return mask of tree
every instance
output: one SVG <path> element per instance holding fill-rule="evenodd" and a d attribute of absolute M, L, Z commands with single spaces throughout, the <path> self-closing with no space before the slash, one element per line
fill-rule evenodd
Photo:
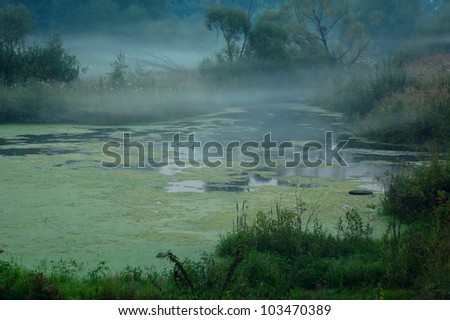
<path fill-rule="evenodd" d="M 365 24 L 367 32 L 372 34 L 376 43 L 382 54 L 389 55 L 396 51 L 403 43 L 413 37 L 417 27 L 418 22 L 420 22 L 424 16 L 425 10 L 423 9 L 424 1 L 420 0 L 365 0 L 359 2 L 358 9 L 357 18 Z M 444 18 L 449 21 L 448 15 Z"/>
<path fill-rule="evenodd" d="M 5 85 L 11 85 L 17 72 L 18 67 L 18 62 L 16 58 L 16 52 L 21 44 L 23 44 L 26 34 L 31 31 L 32 22 L 30 13 L 24 5 L 14 6 L 16 5 L 6 4 L 0 10 L 0 75 Z"/>
<path fill-rule="evenodd" d="M 350 66 L 355 63 L 362 53 L 369 45 L 371 38 L 365 32 L 365 25 L 356 19 L 356 8 L 353 1 L 345 0 L 291 0 L 290 4 L 288 8 L 292 11 L 296 22 L 299 26 L 298 30 L 302 33 L 301 37 L 306 44 L 311 44 L 316 41 L 319 41 L 328 60 L 332 64 L 343 64 Z"/>
<path fill-rule="evenodd" d="M 113 86 L 118 86 L 123 85 L 123 84 L 125 80 L 125 75 L 127 68 L 128 70 L 128 66 L 126 63 L 126 58 L 125 54 L 121 51 L 116 55 L 116 59 L 112 62 L 110 62 L 110 66 L 113 68 L 112 72 L 108 74 L 110 81 Z"/>
<path fill-rule="evenodd" d="M 260 20 L 249 34 L 249 41 L 251 49 L 255 52 L 256 56 L 264 61 L 270 60 L 273 61 L 286 61 L 288 57 L 287 47 L 288 35 L 286 30 L 272 22 L 268 21 Z"/>
<path fill-rule="evenodd" d="M 226 52 L 227 58 L 230 63 L 233 62 L 235 56 L 242 56 L 251 26 L 250 18 L 246 12 L 239 8 L 216 7 L 208 10 L 205 15 L 205 24 L 208 30 L 216 30 L 222 32 L 223 35 L 226 42 Z M 237 42 L 241 40 L 241 37 L 245 37 L 240 51 L 237 47 Z"/>
<path fill-rule="evenodd" d="M 63 47 L 63 42 L 59 34 L 54 34 L 44 46 L 30 46 L 22 51 L 19 56 L 19 60 L 21 63 L 21 67 L 18 71 L 18 76 L 24 80 L 31 79 L 29 78 L 45 81 L 50 80 L 64 82 L 70 82 L 78 77 L 80 66 L 75 56 L 67 52 Z"/>
<path fill-rule="evenodd" d="M 32 46 L 25 46 L 25 37 L 31 30 L 32 22 L 30 13 L 26 7 L 22 5 L 15 6 L 8 4 L 0 9 L 0 76 L 6 86 L 9 86 L 18 81 L 25 81 L 31 79 L 46 80 L 53 80 L 65 82 L 69 82 L 77 77 L 79 72 L 79 64 L 74 55 L 70 55 L 64 48 L 60 35 L 55 35 L 43 46 L 36 45 Z"/>
<path fill-rule="evenodd" d="M 377 33 L 384 38 L 394 38 L 398 42 L 399 38 L 403 39 L 411 36 L 415 29 L 416 25 L 423 13 L 422 6 L 425 1 L 417 0 L 398 0 L 394 1 L 390 0 L 365 0 L 360 2 L 358 15 L 361 20 L 370 24 L 370 21 L 375 13 L 378 16 L 379 22 Z"/>
<path fill-rule="evenodd" d="M 29 11 L 26 6 L 22 5 L 16 5 L 7 4 L 0 9 L 0 44 L 4 47 L 6 51 L 12 52 L 22 43 L 24 39 L 26 34 L 30 32 L 32 28 L 32 24 L 31 15 Z"/>

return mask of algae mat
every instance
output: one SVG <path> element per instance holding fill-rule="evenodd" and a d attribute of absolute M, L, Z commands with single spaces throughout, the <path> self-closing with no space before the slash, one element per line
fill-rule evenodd
<path fill-rule="evenodd" d="M 5 125 L 0 127 L 0 229 L 0 249 L 4 250 L 0 259 L 13 260 L 22 265 L 33 267 L 54 261 L 79 261 L 91 269 L 103 261 L 113 270 L 119 271 L 128 266 L 165 268 L 169 262 L 155 258 L 159 252 L 169 250 L 183 258 L 198 259 L 204 251 L 211 252 L 221 235 L 231 232 L 236 214 L 236 204 L 246 201 L 250 218 L 259 210 L 270 210 L 277 202 L 286 207 L 293 207 L 300 191 L 307 207 L 315 209 L 321 221 L 331 229 L 338 218 L 351 208 L 357 208 L 365 220 L 369 220 L 378 232 L 384 232 L 385 221 L 377 215 L 380 192 L 371 197 L 356 197 L 348 195 L 349 190 L 361 187 L 361 175 L 351 178 L 327 173 L 323 176 L 305 171 L 288 174 L 263 168 L 248 170 L 237 168 L 166 168 L 159 170 L 129 168 L 106 169 L 99 166 L 104 157 L 101 147 L 105 141 L 119 139 L 124 131 L 133 132 L 134 136 L 156 140 L 175 132 L 198 132 L 201 137 L 220 136 L 233 125 L 233 135 L 251 135 L 255 130 L 247 124 L 241 126 L 244 111 L 233 109 L 226 113 L 207 116 L 188 121 L 157 124 L 148 126 L 100 127 L 57 125 Z M 326 172 L 334 172 L 332 167 Z"/>

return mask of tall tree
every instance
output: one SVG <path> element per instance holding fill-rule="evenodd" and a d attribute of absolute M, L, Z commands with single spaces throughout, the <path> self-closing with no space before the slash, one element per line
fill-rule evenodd
<path fill-rule="evenodd" d="M 19 67 L 16 57 L 16 52 L 19 46 L 23 44 L 25 36 L 32 30 L 32 24 L 31 15 L 27 8 L 23 5 L 17 5 L 7 4 L 0 8 L 0 77 L 2 78 L 5 85 L 10 85 L 13 83 L 16 72 Z"/>
<path fill-rule="evenodd" d="M 31 15 L 29 11 L 26 6 L 22 5 L 18 5 L 6 4 L 0 10 L 0 43 L 6 50 L 11 52 L 15 50 L 23 41 L 26 35 L 30 32 L 32 28 L 32 24 Z"/>
<path fill-rule="evenodd" d="M 350 66 L 355 63 L 362 53 L 367 48 L 372 38 L 365 33 L 365 24 L 357 19 L 355 2 L 348 0 L 291 0 L 287 8 L 293 12 L 294 19 L 299 26 L 298 29 L 305 43 L 310 44 L 318 40 L 329 62 L 333 64 L 343 64 Z"/>
<path fill-rule="evenodd" d="M 215 7 L 208 10 L 205 15 L 205 24 L 208 30 L 216 30 L 222 33 L 226 42 L 226 52 L 229 63 L 233 62 L 235 56 L 241 56 L 249 34 L 251 26 L 249 15 L 243 10 L 239 8 Z M 241 38 L 242 36 L 244 39 L 241 49 L 237 48 L 237 43 Z"/>
<path fill-rule="evenodd" d="M 251 31 L 249 37 L 250 48 L 254 51 L 257 57 L 264 61 L 270 60 L 279 62 L 288 60 L 287 42 L 288 40 L 288 34 L 285 29 L 270 21 L 265 21 L 262 18 Z"/>

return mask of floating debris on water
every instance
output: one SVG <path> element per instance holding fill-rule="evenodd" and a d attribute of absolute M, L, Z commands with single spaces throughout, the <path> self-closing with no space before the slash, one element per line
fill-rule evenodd
<path fill-rule="evenodd" d="M 352 195 L 371 195 L 375 194 L 371 191 L 367 190 L 353 190 L 349 191 L 349 194 Z"/>

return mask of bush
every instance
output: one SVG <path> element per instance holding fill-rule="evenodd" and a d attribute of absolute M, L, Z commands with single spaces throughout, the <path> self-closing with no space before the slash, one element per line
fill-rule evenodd
<path fill-rule="evenodd" d="M 406 87 L 408 82 L 405 65 L 401 60 L 393 60 L 376 67 L 372 72 L 373 76 L 363 76 L 357 73 L 346 75 L 341 75 L 336 78 L 329 96 L 322 103 L 332 110 L 341 112 L 350 117 L 358 118 L 369 114 L 377 105 L 381 101 L 386 97 L 395 92 L 402 92 Z"/>
<path fill-rule="evenodd" d="M 450 195 L 450 160 L 441 161 L 435 157 L 429 164 L 425 164 L 413 169 L 393 176 L 390 183 L 384 199 L 382 209 L 385 215 L 398 218 L 402 223 L 429 222 L 435 219 L 431 214 L 447 202 Z M 444 204 L 442 204 L 442 197 L 444 197 Z"/>
<path fill-rule="evenodd" d="M 270 253 L 263 253 L 251 251 L 237 268 L 234 280 L 225 294 L 224 298 L 243 299 L 276 299 L 280 297 L 286 297 L 292 284 L 289 277 L 289 264 L 287 260 L 277 255 Z"/>
<path fill-rule="evenodd" d="M 63 109 L 61 95 L 58 91 L 53 89 L 47 84 L 33 81 L 25 85 L 17 85 L 9 88 L 0 86 L 0 123 L 5 122 L 45 122 L 52 122 L 56 120 L 61 113 L 61 109 Z"/>
<path fill-rule="evenodd" d="M 76 57 L 68 53 L 63 47 L 63 43 L 60 35 L 57 34 L 52 36 L 45 46 L 31 46 L 18 53 L 17 60 L 20 65 L 17 76 L 18 80 L 24 81 L 31 79 L 45 81 L 49 81 L 70 82 L 78 77 L 80 66 L 76 59 Z"/>
<path fill-rule="evenodd" d="M 434 159 L 430 164 L 421 166 L 409 172 L 394 177 L 383 201 L 383 212 L 391 217 L 391 235 L 388 240 L 389 245 L 386 250 L 387 282 L 393 285 L 405 287 L 414 287 L 417 291 L 417 296 L 423 298 L 446 299 L 450 297 L 449 283 L 450 263 L 450 161 Z M 401 229 L 402 224 L 406 224 L 406 228 Z"/>

